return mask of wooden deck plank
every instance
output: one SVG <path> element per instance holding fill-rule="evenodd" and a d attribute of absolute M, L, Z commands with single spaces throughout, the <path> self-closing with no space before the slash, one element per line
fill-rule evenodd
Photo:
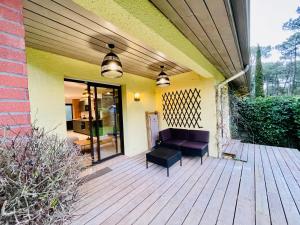
<path fill-rule="evenodd" d="M 281 172 L 286 183 L 289 188 L 290 192 L 299 211 L 300 207 L 300 188 L 294 177 L 286 164 L 286 163 L 283 158 L 282 158 L 280 153 L 281 149 L 274 147 L 272 147 L 273 153 L 276 159 L 279 166 Z"/>
<path fill-rule="evenodd" d="M 282 206 L 282 204 L 280 196 L 278 192 L 278 188 L 272 172 L 271 166 L 266 152 L 266 148 L 267 147 L 263 146 L 260 152 L 262 158 L 262 162 L 264 170 L 267 193 L 269 202 L 270 216 L 272 224 L 273 225 L 286 225 L 287 223 L 284 210 Z"/>
<path fill-rule="evenodd" d="M 129 158 L 128 157 L 124 155 L 120 155 L 120 156 L 115 157 L 109 160 L 103 162 L 103 163 L 86 168 L 80 173 L 80 177 L 84 177 L 85 176 L 93 173 L 97 171 L 98 170 L 102 169 L 106 167 L 114 166 L 119 164 L 119 162 L 125 161 Z"/>
<path fill-rule="evenodd" d="M 240 141 L 236 140 L 232 140 L 233 142 L 233 143 L 229 145 L 227 151 L 225 152 L 230 153 L 231 153 L 235 154 L 236 152 L 236 150 L 240 144 Z"/>
<path fill-rule="evenodd" d="M 188 214 L 179 211 L 181 204 L 175 213 L 170 220 L 168 224 L 180 224 L 193 225 L 199 224 L 210 202 L 210 201 L 214 194 L 221 195 L 223 190 L 218 190 L 218 186 L 220 183 L 220 187 L 227 185 L 229 179 L 234 165 L 234 160 L 226 160 L 224 167 L 219 171 L 215 171 L 213 175 L 206 185 L 203 191 L 200 192 L 200 194 L 188 212 Z M 217 213 L 210 218 L 204 218 L 207 219 L 216 220 Z M 211 202 L 212 207 L 218 206 L 218 202 Z M 220 205 L 222 199 L 218 199 Z M 177 215 L 176 212 L 179 212 Z M 209 220 L 206 222 L 210 222 Z"/>
<path fill-rule="evenodd" d="M 135 187 L 140 185 L 154 174 L 157 174 L 160 170 L 161 172 L 162 168 L 158 166 L 154 165 L 154 166 L 150 168 L 146 172 L 146 169 L 139 173 L 139 176 L 136 176 L 134 180 L 133 179 L 131 183 L 126 183 L 121 185 L 118 189 L 113 190 L 113 194 L 111 193 L 102 193 L 101 191 L 102 195 L 101 198 L 95 199 L 88 205 L 85 206 L 79 210 L 75 212 L 77 214 L 82 216 L 80 218 L 76 218 L 76 220 L 74 224 L 82 224 L 83 221 L 88 221 L 97 215 L 127 194 L 129 194 Z"/>
<path fill-rule="evenodd" d="M 233 223 L 236 205 L 239 188 L 240 185 L 241 175 L 243 164 L 242 162 L 236 162 L 233 171 L 227 190 L 221 207 L 219 211 L 219 214 L 216 223 L 218 225 L 232 225 Z M 244 154 L 246 154 L 247 150 L 247 146 L 245 149 L 244 147 Z"/>
<path fill-rule="evenodd" d="M 216 180 L 216 179 L 222 172 L 228 160 L 224 160 L 218 164 L 215 170 L 213 170 L 211 176 L 208 177 L 204 183 L 204 179 L 198 179 L 191 189 L 190 190 L 185 196 L 181 196 L 179 197 L 183 200 L 175 204 L 177 204 L 177 209 L 176 207 L 174 211 L 171 206 L 169 212 L 172 212 L 172 214 L 167 213 L 168 217 L 164 215 L 164 220 L 161 221 L 164 223 L 167 222 L 167 224 L 182 224 L 186 216 L 195 203 L 199 197 L 200 194 L 205 190 L 207 186 L 211 185 L 212 181 Z M 161 220 L 157 218 L 156 223 L 157 225 Z"/>
<path fill-rule="evenodd" d="M 294 162 L 294 163 L 298 168 L 300 171 L 300 161 L 299 156 L 300 158 L 300 154 L 299 150 L 298 150 L 283 148 L 286 149 L 286 152 L 289 156 L 290 160 Z"/>
<path fill-rule="evenodd" d="M 108 166 L 114 170 L 100 177 L 91 180 L 81 185 L 81 194 L 86 194 L 79 202 L 75 219 L 72 224 L 168 224 L 175 224 L 228 225 L 269 224 L 276 225 L 299 224 L 300 192 L 299 179 L 300 173 L 298 161 L 300 155 L 298 150 L 241 143 L 233 140 L 234 146 L 229 150 L 235 152 L 238 158 L 249 161 L 245 163 L 228 159 L 219 159 L 211 157 L 206 158 L 202 166 L 199 159 L 194 157 L 183 157 L 183 167 L 179 167 L 179 163 L 171 167 L 170 177 L 166 178 L 166 169 L 151 163 L 149 169 L 145 169 L 145 153 L 132 158 L 122 157 L 107 162 L 92 170 L 96 171 Z"/>
<path fill-rule="evenodd" d="M 103 188 L 103 186 L 118 180 L 126 176 L 136 169 L 145 166 L 145 157 L 138 159 L 134 161 L 132 161 L 127 164 L 123 165 L 123 166 L 116 169 L 112 169 L 112 170 L 108 175 L 108 173 L 96 179 L 94 179 L 88 183 L 83 184 L 81 188 L 83 191 L 85 195 L 82 196 L 82 199 L 84 199 L 91 195 L 95 192 L 99 191 L 99 189 Z"/>
<path fill-rule="evenodd" d="M 236 157 L 237 159 L 241 159 L 244 147 L 245 147 L 245 144 L 244 143 L 240 143 L 239 147 L 236 151 Z"/>
<path fill-rule="evenodd" d="M 88 196 L 93 194 L 98 187 L 99 189 L 99 184 L 106 184 L 112 180 L 112 179 L 116 179 L 121 177 L 128 173 L 128 171 L 130 171 L 134 168 L 136 168 L 142 165 L 143 163 L 145 166 L 145 159 L 137 159 L 137 160 L 133 162 L 129 162 L 128 164 L 122 166 L 122 167 L 114 169 L 112 169 L 108 175 L 108 173 L 103 175 L 103 176 L 96 178 L 91 181 L 84 183 L 83 184 L 80 188 L 82 190 L 80 190 L 83 194 L 82 198 L 87 198 Z"/>
<path fill-rule="evenodd" d="M 165 224 L 169 219 L 177 208 L 179 204 L 183 201 L 197 182 L 197 181 L 201 180 L 202 181 L 197 183 L 200 185 L 197 185 L 197 190 L 201 190 L 205 185 L 207 181 L 213 173 L 215 169 L 216 169 L 220 170 L 225 162 L 226 161 L 224 161 L 219 164 L 218 165 L 219 160 L 215 160 L 209 167 L 205 174 L 204 174 L 200 177 L 195 176 L 191 179 L 189 179 L 181 189 L 172 198 L 156 216 L 151 222 L 149 220 L 149 224 Z M 197 198 L 198 195 L 193 195 L 192 197 L 190 193 L 190 198 L 195 197 L 193 198 Z"/>
<path fill-rule="evenodd" d="M 232 149 L 231 152 L 232 153 L 236 155 L 240 154 L 241 151 L 243 146 L 243 145 L 244 144 L 239 141 L 238 140 Z"/>
<path fill-rule="evenodd" d="M 145 163 L 139 163 L 133 167 L 129 170 L 123 173 L 121 178 L 118 179 L 120 180 L 115 180 L 119 178 L 118 177 L 112 176 L 111 180 L 105 180 L 101 182 L 97 181 L 94 183 L 98 183 L 98 186 L 96 186 L 92 189 L 91 193 L 87 193 L 81 197 L 81 201 L 78 202 L 75 206 L 75 210 L 77 211 L 94 201 L 96 199 L 99 201 L 109 197 L 115 192 L 119 189 L 119 185 L 122 180 L 124 184 L 132 182 L 137 179 L 140 175 L 139 174 L 145 167 Z M 103 196 L 102 192 L 103 194 L 104 191 L 107 195 Z"/>
<path fill-rule="evenodd" d="M 235 143 L 235 140 L 229 140 L 226 144 L 224 143 L 223 147 L 222 145 L 223 151 L 224 152 L 230 153 L 228 152 L 230 152 L 232 147 Z"/>
<path fill-rule="evenodd" d="M 197 159 L 192 160 L 186 165 L 183 166 L 178 172 L 168 179 L 167 183 L 162 185 L 149 194 L 145 192 L 137 196 L 129 202 L 105 221 L 101 224 L 132 224 L 149 206 L 156 199 L 176 182 L 179 182 L 179 180 L 188 177 L 194 173 L 196 169 L 200 169 L 201 164 L 197 163 L 201 159 L 195 158 Z M 135 210 L 138 208 L 139 206 L 139 210 Z"/>
<path fill-rule="evenodd" d="M 266 187 L 265 180 L 264 169 L 262 164 L 261 151 L 262 146 L 258 145 L 255 145 L 255 193 L 256 191 L 255 198 L 255 210 L 256 224 L 262 224 L 266 225 L 271 224 L 269 210 L 269 206 Z"/>
<path fill-rule="evenodd" d="M 272 150 L 270 146 L 266 146 L 266 151 L 269 158 L 269 159 L 273 173 L 273 175 L 277 184 L 278 189 L 287 220 L 289 225 L 294 225 L 299 224 L 300 218 L 300 216 L 294 201 L 287 185 L 279 168 L 279 166 L 274 155 Z"/>
<path fill-rule="evenodd" d="M 108 174 L 106 174 L 98 178 L 92 180 L 85 183 L 80 187 L 80 191 L 82 194 L 82 198 L 84 198 L 91 194 L 96 187 L 97 187 L 99 183 L 104 183 L 111 179 L 113 177 L 124 172 L 141 163 L 145 160 L 145 157 L 140 156 L 136 158 L 124 161 L 125 162 L 120 163 L 120 165 L 115 167 L 114 166 L 110 167 L 113 170 Z"/>
<path fill-rule="evenodd" d="M 254 180 L 254 145 L 250 144 L 246 144 L 248 145 L 248 162 L 243 164 L 242 174 L 241 178 L 241 182 L 238 196 L 236 209 L 234 221 L 234 224 L 237 225 L 243 224 L 244 225 L 251 225 L 255 224 L 255 200 L 254 195 L 255 197 Z"/>
<path fill-rule="evenodd" d="M 146 179 L 141 183 L 131 188 L 133 188 L 129 193 L 125 195 L 111 206 L 107 208 L 96 216 L 87 222 L 86 224 L 91 225 L 96 225 L 100 224 L 115 212 L 122 208 L 125 205 L 129 202 L 133 200 L 136 196 L 141 195 L 144 193 L 150 194 L 170 179 L 167 177 L 165 168 L 162 168 L 157 174 L 156 172 L 154 176 L 148 177 L 152 179 Z M 170 173 L 172 174 L 176 174 L 181 168 L 181 166 L 179 166 L 179 161 L 178 163 L 170 168 Z"/>
<path fill-rule="evenodd" d="M 106 182 L 100 183 L 99 182 L 99 186 L 87 197 L 82 199 L 81 198 L 80 205 L 77 206 L 76 210 L 78 210 L 89 204 L 94 199 L 104 200 L 104 198 L 106 199 L 118 192 L 122 186 L 123 185 L 128 185 L 135 181 L 141 177 L 140 173 L 145 170 L 145 162 L 143 162 L 132 168 L 130 170 L 120 174 L 122 176 L 117 176 Z M 103 191 L 107 195 L 103 196 Z M 151 164 L 150 167 L 152 166 Z"/>
<path fill-rule="evenodd" d="M 281 156 L 285 161 L 290 170 L 290 171 L 294 177 L 300 187 L 300 170 L 294 162 L 295 161 L 292 161 L 289 157 L 287 153 L 288 149 L 281 148 L 283 149 L 280 152 Z"/>
<path fill-rule="evenodd" d="M 244 143 L 243 150 L 242 155 L 241 153 L 241 158 L 240 159 L 246 162 L 248 161 L 248 152 L 249 144 Z"/>
<path fill-rule="evenodd" d="M 292 155 L 299 160 L 300 160 L 300 153 L 298 149 L 290 148 L 284 148 L 287 149 L 291 154 Z"/>
<path fill-rule="evenodd" d="M 240 164 L 240 162 L 230 160 L 225 168 L 225 169 L 215 189 L 207 207 L 203 215 L 199 224 L 202 225 L 215 225 L 218 219 L 218 213 L 220 210 L 222 206 L 224 198 L 228 189 L 229 184 L 232 176 L 234 172 L 234 168 L 236 168 L 236 164 Z M 197 200 L 201 201 L 200 198 Z"/>
<path fill-rule="evenodd" d="M 225 147 L 223 152 L 230 153 L 231 153 L 232 150 L 237 143 L 237 141 L 235 140 L 230 140 L 226 147 Z"/>
<path fill-rule="evenodd" d="M 197 173 L 194 173 L 191 177 L 187 177 L 187 179 L 183 179 L 179 182 L 174 185 L 169 189 L 161 196 L 149 207 L 147 209 L 139 218 L 139 219 L 134 222 L 134 224 L 140 224 L 140 225 L 148 223 L 153 220 L 154 217 L 168 204 L 170 200 L 174 198 L 182 188 L 185 188 L 190 185 L 198 179 L 205 173 L 209 173 L 210 170 L 217 165 L 217 161 L 210 158 L 203 164 Z M 181 193 L 183 192 L 182 190 Z"/>
<path fill-rule="evenodd" d="M 132 224 L 149 208 L 159 199 L 167 192 L 175 186 L 179 186 L 184 184 L 188 178 L 194 174 L 196 170 L 200 170 L 206 167 L 211 161 L 210 157 L 204 161 L 203 167 L 201 167 L 201 164 L 197 163 L 198 161 L 194 164 L 183 174 L 178 177 L 172 178 L 172 179 L 169 183 L 158 189 L 145 199 L 138 205 L 132 210 L 125 215 L 123 216 L 119 215 L 115 215 L 119 218 L 118 225 L 125 224 Z M 128 208 L 127 206 L 126 209 Z"/>

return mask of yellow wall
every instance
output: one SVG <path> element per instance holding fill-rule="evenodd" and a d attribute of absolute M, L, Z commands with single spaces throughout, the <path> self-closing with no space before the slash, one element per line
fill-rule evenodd
<path fill-rule="evenodd" d="M 63 137 L 66 136 L 64 90 L 64 77 L 102 83 L 119 84 L 122 86 L 123 93 L 123 108 L 124 134 L 125 154 L 131 156 L 147 150 L 147 137 L 146 132 L 145 111 L 155 111 L 155 86 L 155 81 L 143 77 L 125 73 L 121 79 L 112 80 L 104 78 L 100 76 L 100 66 L 95 65 L 50 53 L 29 48 L 26 49 L 27 57 L 29 83 L 29 93 L 32 116 L 32 120 L 37 120 L 37 124 L 50 129 L 57 127 L 56 132 Z M 134 93 L 138 91 L 141 95 L 141 101 L 137 102 L 134 101 Z"/>
<path fill-rule="evenodd" d="M 160 117 L 159 122 L 160 120 L 160 129 L 168 128 L 168 126 L 162 118 L 162 93 L 169 92 L 178 90 L 191 89 L 196 89 L 194 88 L 200 89 L 201 101 L 201 122 L 202 130 L 206 130 L 210 131 L 210 142 L 209 149 L 211 155 L 215 156 L 217 155 L 216 140 L 216 117 L 215 84 L 215 79 L 211 79 L 203 78 L 193 72 L 181 74 L 179 75 L 171 76 L 171 85 L 166 88 L 161 88 L 157 87 L 156 92 L 156 109 L 159 113 Z M 192 129 L 191 127 L 187 129 Z"/>
<path fill-rule="evenodd" d="M 123 78 L 114 80 L 104 78 L 100 76 L 100 66 L 95 65 L 50 53 L 29 48 L 26 48 L 29 82 L 29 91 L 32 116 L 32 120 L 37 120 L 38 124 L 49 129 L 57 127 L 56 131 L 63 137 L 66 137 L 65 116 L 64 87 L 64 78 L 71 78 L 81 80 L 85 80 L 102 83 L 121 84 L 123 92 L 123 110 L 124 134 L 125 154 L 129 156 L 135 155 L 147 150 L 147 140 L 145 120 L 145 112 L 158 110 L 160 117 L 162 114 L 162 101 L 161 96 L 163 92 L 185 89 L 198 88 L 201 90 L 201 124 L 204 130 L 210 130 L 210 151 L 212 155 L 216 155 L 216 116 L 215 93 L 215 80 L 202 77 L 193 72 L 177 75 L 171 77 L 171 86 L 166 88 L 160 88 L 155 86 L 155 81 L 143 77 L 125 73 Z M 135 91 L 141 93 L 141 101 L 135 103 L 134 98 Z M 160 130 L 168 127 L 164 120 L 160 118 Z"/>

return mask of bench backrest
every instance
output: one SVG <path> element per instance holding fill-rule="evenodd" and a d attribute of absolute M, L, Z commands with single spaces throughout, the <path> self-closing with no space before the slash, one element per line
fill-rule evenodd
<path fill-rule="evenodd" d="M 169 128 L 159 132 L 159 138 L 161 141 L 165 141 L 169 139 L 177 139 L 194 141 L 203 142 L 209 142 L 209 131 L 199 130 L 192 130 L 173 128 Z"/>
<path fill-rule="evenodd" d="M 197 130 L 189 130 L 189 135 L 188 140 L 192 141 L 207 142 L 208 144 L 209 140 L 209 131 Z"/>

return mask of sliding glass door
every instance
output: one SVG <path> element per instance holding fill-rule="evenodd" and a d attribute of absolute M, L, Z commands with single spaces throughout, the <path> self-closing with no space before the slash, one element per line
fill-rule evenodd
<path fill-rule="evenodd" d="M 121 88 L 115 86 L 98 84 L 92 83 L 88 83 L 88 90 L 90 94 L 89 101 L 89 121 L 91 129 L 90 128 L 91 145 L 91 149 L 95 149 L 91 152 L 93 161 L 99 161 L 110 158 L 116 155 L 123 153 L 123 130 L 122 123 L 121 92 Z"/>

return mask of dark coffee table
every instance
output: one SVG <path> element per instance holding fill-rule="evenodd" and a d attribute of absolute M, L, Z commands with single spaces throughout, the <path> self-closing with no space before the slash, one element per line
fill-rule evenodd
<path fill-rule="evenodd" d="M 151 162 L 164 167 L 167 168 L 167 175 L 169 178 L 169 168 L 178 161 L 180 160 L 180 166 L 182 166 L 182 156 L 181 152 L 173 149 L 171 149 L 164 147 L 158 147 L 158 148 L 146 154 L 146 168 L 148 168 L 148 162 Z"/>

